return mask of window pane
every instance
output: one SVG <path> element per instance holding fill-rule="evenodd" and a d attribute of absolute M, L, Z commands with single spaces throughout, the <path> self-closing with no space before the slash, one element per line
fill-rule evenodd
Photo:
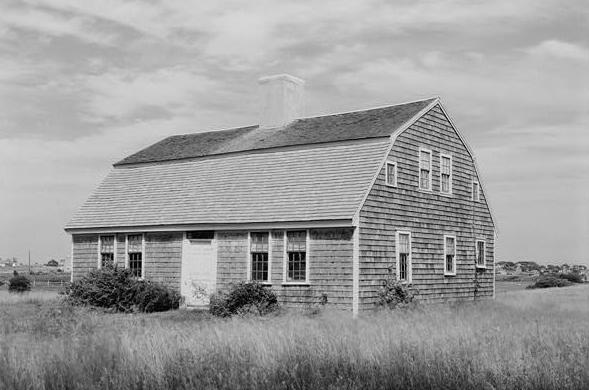
<path fill-rule="evenodd" d="M 251 233 L 251 252 L 268 252 L 269 233 Z"/>
<path fill-rule="evenodd" d="M 451 192 L 450 191 L 450 176 L 445 174 L 442 174 L 441 181 L 441 191 L 447 193 Z"/>
<path fill-rule="evenodd" d="M 398 242 L 399 248 L 399 253 L 401 253 L 408 254 L 410 250 L 409 237 L 409 236 L 410 235 L 401 233 L 397 236 L 399 236 L 399 244 Z"/>
<path fill-rule="evenodd" d="M 106 267 L 115 265 L 114 264 L 114 253 L 101 253 L 101 267 Z"/>
<path fill-rule="evenodd" d="M 142 277 L 142 253 L 140 252 L 136 252 L 132 253 L 129 253 L 129 268 L 134 276 L 137 277 Z"/>
<path fill-rule="evenodd" d="M 401 253 L 399 256 L 399 278 L 402 282 L 407 280 L 407 272 L 408 254 L 406 253 Z"/>
<path fill-rule="evenodd" d="M 252 253 L 251 256 L 252 265 L 251 266 L 251 279 L 255 281 L 268 281 L 268 253 Z"/>
<path fill-rule="evenodd" d="M 446 237 L 446 244 L 445 242 L 446 248 L 446 254 L 449 254 L 454 255 L 455 253 L 455 239 L 452 237 Z"/>
<path fill-rule="evenodd" d="M 306 252 L 306 231 L 288 231 L 287 234 L 287 251 L 295 251 Z"/>
<path fill-rule="evenodd" d="M 428 170 L 430 169 L 430 163 L 431 157 L 430 153 L 425 151 L 421 151 L 420 156 L 420 168 Z"/>
<path fill-rule="evenodd" d="M 479 184 L 475 182 L 473 184 L 473 199 L 476 201 L 480 200 L 479 199 Z"/>
<path fill-rule="evenodd" d="M 287 280 L 292 281 L 306 281 L 306 252 L 288 252 L 288 269 Z"/>
<path fill-rule="evenodd" d="M 127 249 L 129 253 L 132 252 L 142 252 L 143 236 L 141 235 L 128 235 L 127 238 Z"/>
<path fill-rule="evenodd" d="M 102 236 L 100 237 L 101 247 L 101 253 L 114 253 L 114 236 Z"/>
<path fill-rule="evenodd" d="M 454 255 L 449 254 L 447 255 L 446 256 L 446 271 L 452 273 L 454 272 Z"/>
<path fill-rule="evenodd" d="M 448 174 L 449 176 L 451 169 L 451 165 L 450 161 L 451 161 L 449 157 L 442 156 L 441 161 L 441 173 L 444 174 Z"/>

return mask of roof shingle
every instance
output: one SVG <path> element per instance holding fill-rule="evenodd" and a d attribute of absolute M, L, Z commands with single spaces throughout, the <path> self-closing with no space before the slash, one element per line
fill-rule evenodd
<path fill-rule="evenodd" d="M 171 136 L 132 155 L 116 163 L 115 166 L 121 165 L 175 160 L 251 150 L 349 140 L 372 138 L 389 136 L 409 120 L 432 102 L 435 98 L 369 110 L 299 119 L 284 127 L 267 129 L 252 126 L 220 131 Z"/>

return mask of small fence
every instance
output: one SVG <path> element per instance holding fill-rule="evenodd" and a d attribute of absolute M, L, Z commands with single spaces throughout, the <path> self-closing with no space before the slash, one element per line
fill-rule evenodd
<path fill-rule="evenodd" d="M 53 280 L 40 280 L 32 279 L 31 284 L 32 288 L 49 287 L 55 287 L 57 288 L 65 286 L 68 282 L 61 280 L 57 281 Z"/>

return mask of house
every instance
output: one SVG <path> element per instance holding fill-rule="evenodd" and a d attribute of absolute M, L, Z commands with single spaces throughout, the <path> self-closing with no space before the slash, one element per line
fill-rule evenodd
<path fill-rule="evenodd" d="M 169 137 L 115 163 L 111 171 L 65 227 L 72 238 L 72 279 L 76 279 L 98 267 L 113 263 L 130 268 L 135 275 L 165 284 L 180 291 L 188 305 L 207 305 L 210 293 L 240 281 L 256 280 L 274 290 L 283 304 L 290 306 L 313 304 L 325 296 L 329 305 L 357 312 L 375 307 L 383 280 L 391 275 L 417 290 L 419 300 L 440 301 L 494 297 L 494 250 L 495 226 L 472 150 L 449 118 L 438 97 L 384 107 L 315 117 L 302 117 L 303 81 L 288 74 L 260 78 L 262 96 L 260 125 Z"/>

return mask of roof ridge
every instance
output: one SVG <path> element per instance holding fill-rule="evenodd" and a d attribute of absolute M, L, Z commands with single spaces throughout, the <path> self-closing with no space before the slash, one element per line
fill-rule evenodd
<path fill-rule="evenodd" d="M 420 99 L 393 104 L 389 104 L 373 107 L 362 109 L 332 113 L 312 116 L 297 118 L 296 120 L 312 119 L 317 118 L 321 118 L 325 117 L 343 115 L 348 114 L 365 112 L 387 108 L 390 108 L 404 105 L 409 104 L 421 102 L 432 101 L 439 98 L 438 96 L 434 96 L 429 98 L 424 99 Z"/>

